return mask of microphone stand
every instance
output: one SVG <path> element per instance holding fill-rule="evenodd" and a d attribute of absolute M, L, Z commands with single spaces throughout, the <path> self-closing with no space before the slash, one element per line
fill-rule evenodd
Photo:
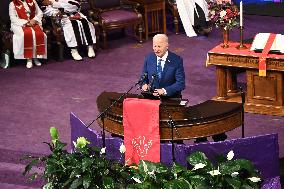
<path fill-rule="evenodd" d="M 242 88 L 243 87 L 239 87 L 241 95 L 242 110 L 242 138 L 244 138 L 244 112 L 245 98 L 245 94 Z"/>
<path fill-rule="evenodd" d="M 105 114 L 119 101 L 130 92 L 133 88 L 137 86 L 137 85 L 142 83 L 144 79 L 142 79 L 140 80 L 133 85 L 125 92 L 112 102 L 111 105 L 110 105 L 101 112 L 87 127 L 88 128 L 96 121 L 100 118 L 102 119 L 102 129 L 103 129 L 102 133 L 103 145 L 103 149 L 105 146 L 105 127 L 104 122 Z"/>
<path fill-rule="evenodd" d="M 180 135 L 176 127 L 171 115 L 168 110 L 166 105 L 164 103 L 163 107 L 164 106 L 169 119 L 167 122 L 167 123 L 171 129 L 171 138 L 172 150 L 171 148 L 172 154 L 172 161 L 175 162 L 176 158 L 175 160 L 174 146 L 175 148 L 174 141 L 174 128 L 176 132 L 179 137 L 180 137 Z M 160 95 L 157 96 L 159 97 L 161 103 L 162 105 L 162 100 Z"/>

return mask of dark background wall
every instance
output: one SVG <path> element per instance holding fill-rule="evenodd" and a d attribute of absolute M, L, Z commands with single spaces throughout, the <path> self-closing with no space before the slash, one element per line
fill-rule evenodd
<path fill-rule="evenodd" d="M 265 1 L 263 0 L 243 0 L 244 6 L 244 13 L 247 14 L 263 15 L 276 16 L 284 16 L 284 0 Z M 9 19 L 8 12 L 10 11 L 8 10 L 9 2 L 12 0 L 1 0 L 0 13 L 0 17 L 5 20 Z M 234 0 L 235 4 L 239 5 L 240 0 Z M 274 2 L 277 1 L 279 2 Z"/>
<path fill-rule="evenodd" d="M 0 18 L 6 21 L 9 20 L 9 2 L 10 4 L 11 0 L 1 0 L 0 7 Z"/>
<path fill-rule="evenodd" d="M 284 0 L 242 0 L 243 1 L 244 9 L 244 14 L 262 15 L 273 16 L 284 16 Z M 240 5 L 239 4 L 241 0 L 237 0 L 233 0 L 236 5 Z"/>

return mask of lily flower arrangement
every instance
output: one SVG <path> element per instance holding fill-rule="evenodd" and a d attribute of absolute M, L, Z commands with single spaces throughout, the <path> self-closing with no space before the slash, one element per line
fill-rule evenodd
<path fill-rule="evenodd" d="M 255 189 L 259 188 L 261 180 L 257 171 L 249 160 L 241 159 L 234 159 L 234 152 L 230 151 L 225 158 L 221 155 L 217 157 L 215 163 L 211 162 L 203 152 L 195 152 L 188 156 L 187 160 L 191 167 L 187 168 L 182 166 L 175 162 L 171 167 L 158 163 L 154 163 L 149 161 L 141 160 L 138 165 L 124 165 L 106 158 L 107 148 L 89 147 L 90 143 L 85 137 L 79 137 L 76 142 L 74 140 L 75 151 L 71 153 L 64 150 L 65 144 L 59 140 L 57 129 L 53 127 L 50 130 L 52 140 L 48 144 L 52 154 L 41 157 L 33 157 L 29 156 L 24 159 L 30 160 L 23 173 L 25 175 L 30 174 L 30 179 L 32 180 L 38 177 L 39 173 L 33 172 L 33 167 L 44 162 L 45 169 L 42 175 L 46 182 L 43 189 L 56 189 L 60 188 L 77 189 L 106 188 L 110 189 L 123 188 L 135 189 L 188 188 L 196 189 L 205 188 L 231 189 L 242 188 L 246 188 Z M 119 150 L 123 155 L 127 150 L 122 143 Z"/>

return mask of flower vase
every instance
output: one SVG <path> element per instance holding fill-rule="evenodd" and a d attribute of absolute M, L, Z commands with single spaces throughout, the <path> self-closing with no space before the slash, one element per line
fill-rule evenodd
<path fill-rule="evenodd" d="M 228 42 L 229 40 L 229 30 L 224 28 L 223 29 L 223 42 L 222 47 L 224 48 L 228 48 L 229 46 Z"/>

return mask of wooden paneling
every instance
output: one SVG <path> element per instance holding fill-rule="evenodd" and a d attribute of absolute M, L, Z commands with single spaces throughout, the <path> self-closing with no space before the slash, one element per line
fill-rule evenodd
<path fill-rule="evenodd" d="M 283 97 L 283 84 L 282 73 L 280 72 L 268 72 L 266 77 L 262 77 L 258 75 L 258 71 L 256 70 L 247 70 L 247 102 L 250 103 L 268 105 L 278 106 L 282 106 L 283 104 L 282 95 Z"/>

